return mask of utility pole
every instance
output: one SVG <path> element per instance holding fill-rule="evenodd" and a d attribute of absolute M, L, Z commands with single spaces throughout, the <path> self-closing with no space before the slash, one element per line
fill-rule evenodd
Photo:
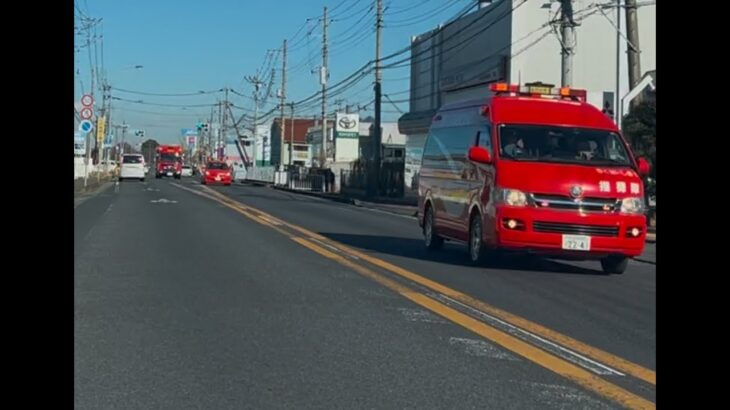
<path fill-rule="evenodd" d="M 121 155 L 123 155 L 125 151 L 125 145 L 126 131 L 128 127 L 128 126 L 124 120 L 123 122 L 122 127 L 122 131 L 121 150 Z"/>
<path fill-rule="evenodd" d="M 618 109 L 619 105 L 621 105 L 621 0 L 616 0 L 616 89 L 615 102 L 613 105 L 613 111 L 616 124 L 620 124 L 622 122 L 619 118 L 620 113 Z"/>
<path fill-rule="evenodd" d="M 627 45 L 629 80 L 629 91 L 637 86 L 641 78 L 641 74 L 639 50 L 639 38 L 637 16 L 637 7 L 636 0 L 625 0 L 626 16 Z M 638 95 L 631 103 L 632 106 L 641 101 L 641 95 Z"/>
<path fill-rule="evenodd" d="M 285 108 L 286 90 L 287 58 L 287 41 L 286 38 L 283 42 L 283 51 L 282 74 L 282 82 L 280 96 L 281 123 L 280 126 L 280 137 L 281 142 L 280 151 L 280 167 L 283 168 L 284 162 L 285 147 L 284 143 L 285 137 Z M 291 145 L 290 148 L 290 155 L 288 163 L 291 164 Z"/>
<path fill-rule="evenodd" d="M 254 86 L 253 98 L 255 105 L 254 109 L 253 130 L 253 136 L 252 155 L 253 159 L 254 167 L 256 166 L 257 131 L 258 123 L 259 97 L 259 92 L 260 88 L 263 83 L 259 77 L 258 72 L 254 77 L 248 76 L 244 77 L 245 80 Z"/>
<path fill-rule="evenodd" d="M 109 93 L 111 88 L 104 80 L 103 86 L 101 117 L 106 117 L 108 112 L 110 114 L 110 110 L 106 110 L 110 100 L 110 96 Z M 105 172 L 108 171 L 108 159 L 105 154 L 107 151 L 104 145 L 106 138 L 107 132 L 105 128 L 102 139 L 100 150 L 98 155 L 101 160 L 100 162 L 104 164 L 104 168 Z M 111 119 L 109 114 L 108 117 L 110 118 L 105 118 L 105 123 L 111 125 Z M 97 125 L 98 127 L 98 120 Z"/>
<path fill-rule="evenodd" d="M 218 126 L 216 132 L 216 143 L 215 148 L 216 156 L 215 154 L 216 159 L 220 160 L 220 149 L 219 151 L 221 140 L 221 136 L 223 117 L 223 108 L 222 110 L 223 102 L 219 100 L 218 107 Z"/>
<path fill-rule="evenodd" d="M 213 105 L 211 108 L 211 113 L 210 118 L 208 124 L 209 124 L 207 132 L 207 138 L 208 142 L 207 147 L 207 154 L 208 158 L 206 158 L 206 162 L 211 156 L 212 158 L 212 148 L 213 144 L 212 137 L 212 125 L 214 117 L 214 112 L 215 108 Z"/>
<path fill-rule="evenodd" d="M 293 154 L 294 132 L 294 107 L 295 105 L 292 101 L 290 104 L 289 102 L 290 110 L 290 128 L 289 151 L 289 155 L 288 164 L 291 166 L 293 162 Z"/>
<path fill-rule="evenodd" d="M 225 147 L 227 143 L 227 132 L 228 112 L 229 108 L 228 91 L 229 91 L 227 86 L 225 89 L 225 107 L 223 111 L 223 120 L 221 126 L 221 134 L 220 138 L 222 147 Z M 225 149 L 224 149 L 222 155 L 225 156 Z"/>
<path fill-rule="evenodd" d="M 327 129 L 326 106 L 326 88 L 328 76 L 328 36 L 327 32 L 328 26 L 328 17 L 327 8 L 325 5 L 323 16 L 323 31 L 322 66 L 320 70 L 320 81 L 322 89 L 322 105 L 321 109 L 322 121 L 322 153 L 323 163 L 319 165 L 322 168 L 326 168 L 327 160 Z"/>
<path fill-rule="evenodd" d="M 88 53 L 90 68 L 91 83 L 90 94 L 94 97 L 94 69 L 91 54 L 91 35 L 90 31 L 92 26 L 95 24 L 93 19 L 91 19 L 91 23 L 85 24 L 84 30 L 86 31 L 86 45 Z M 85 134 L 86 144 L 86 157 L 84 175 L 84 188 L 86 188 L 88 179 L 88 167 L 91 160 L 92 146 L 91 141 L 95 142 L 92 131 Z"/>
<path fill-rule="evenodd" d="M 376 36 L 375 77 L 374 94 L 375 92 L 374 109 L 375 117 L 373 133 L 373 151 L 372 178 L 370 186 L 370 192 L 371 196 L 375 196 L 379 195 L 379 188 L 381 161 L 381 141 L 382 137 L 381 110 L 382 91 L 381 52 L 382 33 L 383 21 L 383 13 L 382 0 L 377 0 Z"/>
<path fill-rule="evenodd" d="M 574 22 L 573 13 L 572 0 L 561 0 L 561 26 L 562 62 L 561 85 L 567 87 L 573 85 L 573 61 L 575 38 L 575 29 L 576 23 Z"/>

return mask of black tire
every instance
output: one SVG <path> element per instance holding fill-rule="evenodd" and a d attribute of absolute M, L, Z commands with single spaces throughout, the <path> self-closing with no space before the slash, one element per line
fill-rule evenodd
<path fill-rule="evenodd" d="M 145 180 L 145 178 L 140 178 L 140 182 L 144 182 Z"/>
<path fill-rule="evenodd" d="M 206 185 L 206 181 L 204 180 L 202 180 L 201 183 L 202 185 Z"/>
<path fill-rule="evenodd" d="M 470 220 L 470 224 L 468 246 L 469 261 L 475 265 L 483 263 L 485 251 L 482 237 L 483 235 L 483 229 L 480 215 L 477 212 Z"/>
<path fill-rule="evenodd" d="M 433 211 L 430 206 L 428 206 L 425 213 L 423 230 L 424 236 L 424 240 L 427 250 L 437 250 L 443 247 L 444 240 L 435 232 Z"/>
<path fill-rule="evenodd" d="M 160 179 L 161 177 L 161 175 L 160 174 L 156 174 L 155 177 L 156 179 Z"/>
<path fill-rule="evenodd" d="M 181 180 L 181 176 L 179 175 L 175 175 L 174 178 L 179 180 L 180 178 Z"/>
<path fill-rule="evenodd" d="M 118 177 L 118 181 L 121 182 L 123 181 L 123 178 L 122 177 Z"/>
<path fill-rule="evenodd" d="M 623 274 L 627 267 L 629 258 L 619 255 L 613 255 L 605 258 L 601 260 L 601 264 L 604 274 Z"/>

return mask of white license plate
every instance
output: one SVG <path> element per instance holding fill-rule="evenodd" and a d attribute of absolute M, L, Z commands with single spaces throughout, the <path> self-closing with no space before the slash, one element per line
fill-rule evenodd
<path fill-rule="evenodd" d="M 171 172 L 167 172 L 166 176 L 167 174 L 167 176 L 171 176 L 174 174 Z"/>
<path fill-rule="evenodd" d="M 591 237 L 582 235 L 562 235 L 562 248 L 567 250 L 580 251 L 590 251 L 590 247 Z"/>
<path fill-rule="evenodd" d="M 220 181 L 221 179 L 221 177 L 220 176 L 216 176 L 215 179 L 216 181 Z"/>

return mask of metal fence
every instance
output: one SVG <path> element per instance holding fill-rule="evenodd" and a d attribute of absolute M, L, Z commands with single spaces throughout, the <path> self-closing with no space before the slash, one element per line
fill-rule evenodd
<path fill-rule="evenodd" d="M 311 174 L 301 175 L 303 174 L 290 173 L 288 179 L 288 188 L 294 190 L 300 190 L 318 192 L 325 192 L 325 179 L 324 175 L 315 175 Z"/>
<path fill-rule="evenodd" d="M 246 178 L 247 180 L 268 183 L 275 183 L 275 177 L 276 167 L 272 166 L 268 166 L 264 167 L 247 167 Z"/>
<path fill-rule="evenodd" d="M 382 164 L 378 186 L 377 195 L 387 197 L 400 198 L 404 196 L 405 189 L 404 172 L 404 162 L 387 162 Z M 370 182 L 369 173 L 370 168 L 364 165 L 355 168 L 349 171 L 343 170 L 340 177 L 341 189 L 343 193 L 364 194 L 367 190 L 368 186 Z"/>

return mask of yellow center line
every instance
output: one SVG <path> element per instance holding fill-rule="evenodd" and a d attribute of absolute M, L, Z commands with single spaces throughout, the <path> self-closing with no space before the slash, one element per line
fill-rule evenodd
<path fill-rule="evenodd" d="M 418 305 L 447 319 L 488 340 L 492 341 L 513 352 L 584 387 L 589 390 L 631 409 L 655 409 L 655 404 L 616 385 L 606 381 L 590 372 L 493 327 L 445 305 L 419 292 L 414 291 L 365 267 L 359 265 L 343 257 L 325 249 L 303 238 L 290 236 L 292 240 L 323 256 L 350 268 L 376 281 L 382 285 L 410 300 Z"/>
<path fill-rule="evenodd" d="M 497 308 L 450 288 L 385 261 L 360 252 L 309 230 L 284 221 L 258 209 L 236 202 L 224 195 L 203 186 L 211 195 L 196 192 L 184 187 L 182 188 L 217 201 L 253 220 L 284 234 L 292 240 L 319 254 L 337 262 L 377 282 L 419 305 L 448 319 L 453 322 L 526 358 L 598 394 L 608 398 L 628 408 L 655 408 L 655 404 L 556 356 L 432 299 L 420 292 L 415 291 L 355 262 L 322 247 L 304 238 L 294 236 L 263 219 L 286 226 L 304 235 L 330 245 L 342 252 L 358 258 L 433 290 L 539 335 L 624 371 L 655 385 L 655 372 L 593 347 L 510 313 Z"/>
<path fill-rule="evenodd" d="M 325 243 L 333 246 L 343 252 L 364 260 L 383 269 L 419 284 L 434 291 L 439 292 L 471 307 L 489 314 L 500 319 L 551 341 L 562 345 L 597 361 L 620 370 L 649 384 L 656 385 L 656 372 L 652 370 L 590 345 L 498 308 L 403 268 L 359 251 L 299 226 L 287 222 L 277 218 L 263 211 L 244 205 L 244 209 L 253 210 L 270 220 L 274 221 Z M 229 199 L 223 195 L 213 191 L 218 196 Z"/>

